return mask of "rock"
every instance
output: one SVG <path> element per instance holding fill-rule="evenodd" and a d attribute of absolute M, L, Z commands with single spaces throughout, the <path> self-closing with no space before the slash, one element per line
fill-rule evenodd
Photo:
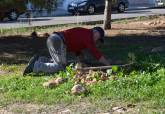
<path fill-rule="evenodd" d="M 108 76 L 107 76 L 104 74 L 101 75 L 101 80 L 104 81 L 108 80 L 109 79 Z"/>
<path fill-rule="evenodd" d="M 125 110 L 121 109 L 117 109 L 119 110 L 116 110 L 116 112 L 121 113 L 125 113 Z"/>
<path fill-rule="evenodd" d="M 91 75 L 95 72 L 93 70 L 89 70 L 89 75 Z"/>
<path fill-rule="evenodd" d="M 121 107 L 113 107 L 112 110 L 114 111 L 120 108 Z"/>
<path fill-rule="evenodd" d="M 84 87 L 80 84 L 76 84 L 71 90 L 71 93 L 75 95 L 84 93 L 86 91 Z"/>
<path fill-rule="evenodd" d="M 126 108 L 122 107 L 113 107 L 112 110 L 114 112 L 120 113 L 121 114 L 126 112 L 128 110 Z"/>
<path fill-rule="evenodd" d="M 91 81 L 86 81 L 86 85 L 91 85 L 97 83 L 97 81 L 93 80 Z"/>
<path fill-rule="evenodd" d="M 56 86 L 56 84 L 51 82 L 45 82 L 44 84 L 43 82 L 43 87 L 46 88 L 52 88 Z"/>
<path fill-rule="evenodd" d="M 48 81 L 48 82 L 43 83 L 43 87 L 47 88 L 51 88 L 59 85 L 60 84 L 64 83 L 66 81 L 67 80 L 60 77 L 56 78 L 58 79 L 53 79 Z"/>
<path fill-rule="evenodd" d="M 48 82 L 53 84 L 53 83 L 57 85 L 61 84 L 65 82 L 66 82 L 67 79 L 66 79 L 59 77 L 58 78 L 50 80 Z"/>
<path fill-rule="evenodd" d="M 63 111 L 62 110 L 61 114 L 71 114 L 71 110 L 68 109 Z"/>
<path fill-rule="evenodd" d="M 112 114 L 108 112 L 106 113 L 102 112 L 104 113 L 96 113 L 99 114 Z"/>
<path fill-rule="evenodd" d="M 93 79 L 94 78 L 89 75 L 87 75 L 86 80 L 88 81 L 92 81 Z"/>
<path fill-rule="evenodd" d="M 64 79 L 60 77 L 58 77 L 55 81 L 55 82 L 57 85 L 61 84 L 65 82 L 65 79 Z"/>
<path fill-rule="evenodd" d="M 85 84 L 85 79 L 81 79 L 81 83 L 84 84 Z"/>

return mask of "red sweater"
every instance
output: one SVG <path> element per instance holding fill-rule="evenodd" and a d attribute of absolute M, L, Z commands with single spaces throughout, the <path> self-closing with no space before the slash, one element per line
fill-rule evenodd
<path fill-rule="evenodd" d="M 77 55 L 81 54 L 81 51 L 85 49 L 88 49 L 97 60 L 99 60 L 100 59 L 102 55 L 96 48 L 95 41 L 94 43 L 93 36 L 93 31 L 91 29 L 79 28 L 71 28 L 73 29 L 69 29 L 61 32 L 63 34 L 66 46 L 68 51 L 75 53 Z"/>

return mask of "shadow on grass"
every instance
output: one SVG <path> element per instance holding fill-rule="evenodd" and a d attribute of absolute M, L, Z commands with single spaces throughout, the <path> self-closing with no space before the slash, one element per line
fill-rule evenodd
<path fill-rule="evenodd" d="M 21 36 L 17 35 L 19 36 L 15 36 L 1 37 L 0 40 L 0 59 L 1 63 L 6 64 L 14 64 L 27 63 L 27 60 L 33 55 L 37 53 L 40 54 L 47 54 L 46 45 L 46 38 L 40 38 L 32 39 L 31 37 L 27 36 Z"/>
<path fill-rule="evenodd" d="M 131 53 L 132 53 L 135 55 L 136 59 L 136 64 L 131 65 L 131 67 L 129 67 L 126 69 L 124 70 L 128 73 L 134 71 L 146 71 L 153 72 L 159 68 L 163 66 L 164 68 L 165 64 L 165 45 L 164 47 L 165 40 L 163 35 L 151 36 L 153 35 L 138 35 L 133 34 L 129 35 L 121 35 L 115 36 L 109 39 L 109 37 L 108 36 L 109 43 L 107 40 L 104 47 L 102 47 L 104 52 L 113 62 L 116 61 L 120 60 L 127 63 L 129 60 L 128 54 Z M 108 50 L 110 51 L 107 51 Z"/>
<path fill-rule="evenodd" d="M 112 63 L 117 64 L 120 60 L 120 62 L 125 63 L 128 61 L 128 53 L 133 53 L 137 56 L 140 57 L 142 54 L 144 59 L 146 55 L 146 57 L 159 55 L 160 56 L 164 57 L 164 49 L 160 52 L 154 53 L 151 52 L 153 48 L 160 47 L 164 47 L 165 41 L 164 36 L 162 35 L 153 36 L 151 35 L 140 35 L 142 34 L 136 35 L 135 34 L 129 35 L 120 35 L 111 37 L 107 37 L 104 45 L 99 46 L 100 50 L 105 54 L 107 58 L 111 59 Z M 48 55 L 48 53 L 46 45 L 46 38 L 39 38 L 33 39 L 28 36 L 10 36 L 6 37 L 1 37 L 0 40 L 0 62 L 3 64 L 18 64 L 27 63 L 30 57 L 35 54 L 38 53 L 42 55 Z M 160 62 L 159 60 L 156 62 Z"/>

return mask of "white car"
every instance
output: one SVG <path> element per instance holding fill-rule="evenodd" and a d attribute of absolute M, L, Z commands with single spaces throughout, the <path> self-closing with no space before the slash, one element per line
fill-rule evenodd
<path fill-rule="evenodd" d="M 161 7 L 165 5 L 165 0 L 156 0 L 156 7 Z"/>

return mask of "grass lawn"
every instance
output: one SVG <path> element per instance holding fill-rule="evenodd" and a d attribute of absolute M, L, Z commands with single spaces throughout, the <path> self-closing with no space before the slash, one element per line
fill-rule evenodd
<path fill-rule="evenodd" d="M 133 53 L 136 57 L 136 61 L 133 65 L 128 68 L 122 68 L 115 72 L 116 80 L 111 79 L 112 75 L 110 75 L 110 80 L 103 82 L 102 81 L 92 85 L 86 86 L 84 87 L 89 91 L 84 94 L 75 96 L 71 94 L 71 89 L 74 83 L 71 77 L 69 81 L 56 87 L 52 89 L 47 89 L 43 88 L 42 84 L 46 81 L 53 78 L 61 75 L 65 76 L 66 72 L 60 74 L 48 75 L 30 75 L 26 77 L 22 77 L 22 72 L 27 62 L 32 55 L 37 52 L 41 52 L 43 54 L 47 53 L 45 44 L 46 38 L 33 39 L 33 41 L 30 37 L 17 35 L 4 37 L 0 37 L 0 59 L 1 63 L 0 68 L 0 112 L 6 110 L 9 112 L 18 113 L 34 113 L 33 109 L 28 107 L 27 104 L 29 104 L 36 109 L 38 113 L 42 112 L 53 113 L 57 113 L 63 110 L 67 109 L 71 110 L 75 114 L 81 113 L 94 114 L 106 112 L 116 113 L 118 112 L 112 112 L 112 107 L 124 107 L 127 111 L 124 113 L 135 114 L 164 114 L 165 112 L 165 46 L 164 48 L 165 38 L 164 40 L 165 34 L 159 31 L 163 31 L 165 26 L 158 27 L 156 28 L 149 25 L 147 26 L 142 26 L 138 27 L 136 22 L 132 22 L 128 23 L 115 23 L 111 26 L 114 28 L 110 31 L 106 31 L 107 33 L 106 43 L 102 46 L 98 46 L 101 51 L 106 55 L 106 57 L 111 59 L 113 64 L 124 63 L 129 63 L 129 53 Z M 142 23 L 146 23 L 139 21 L 138 24 Z"/>

